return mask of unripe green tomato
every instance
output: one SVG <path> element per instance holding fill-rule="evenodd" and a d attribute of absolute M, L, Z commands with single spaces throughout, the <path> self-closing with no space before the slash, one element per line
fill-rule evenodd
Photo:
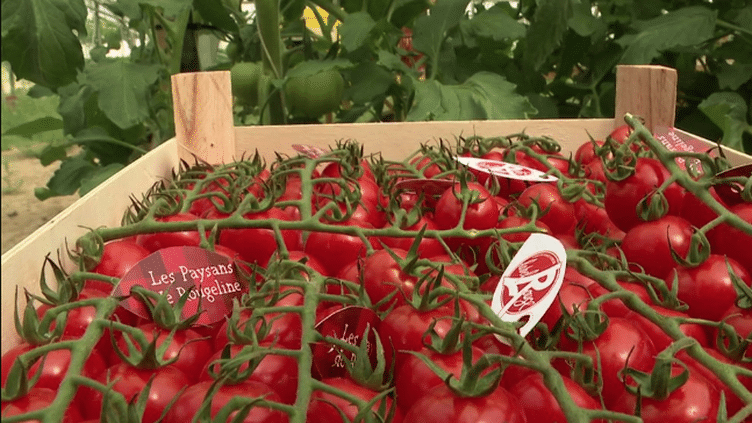
<path fill-rule="evenodd" d="M 339 71 L 331 69 L 308 76 L 290 78 L 285 87 L 286 104 L 289 112 L 296 117 L 317 118 L 326 113 L 336 110 L 341 104 L 344 87 L 344 81 Z"/>
<path fill-rule="evenodd" d="M 258 63 L 252 62 L 238 62 L 231 69 L 231 77 L 232 93 L 242 105 L 243 104 L 254 106 L 258 103 L 258 89 L 257 87 L 259 78 L 262 72 L 261 67 Z"/>

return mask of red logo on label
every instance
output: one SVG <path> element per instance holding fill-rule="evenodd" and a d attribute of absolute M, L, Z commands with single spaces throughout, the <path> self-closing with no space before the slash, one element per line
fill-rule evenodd
<path fill-rule="evenodd" d="M 294 150 L 303 155 L 313 159 L 320 157 L 328 153 L 327 151 L 319 147 L 310 145 L 297 144 L 293 144 L 292 146 Z"/>
<path fill-rule="evenodd" d="M 562 264 L 554 253 L 549 251 L 540 251 L 525 260 L 507 276 L 502 278 L 501 282 L 504 287 L 501 298 L 505 314 L 522 314 L 539 302 L 551 292 L 555 282 L 563 269 Z"/>
<path fill-rule="evenodd" d="M 513 178 L 520 177 L 527 177 L 533 174 L 531 169 L 520 166 L 516 166 L 512 164 L 503 162 L 493 161 L 478 161 L 477 167 L 488 170 L 490 172 L 500 176 L 504 176 Z"/>

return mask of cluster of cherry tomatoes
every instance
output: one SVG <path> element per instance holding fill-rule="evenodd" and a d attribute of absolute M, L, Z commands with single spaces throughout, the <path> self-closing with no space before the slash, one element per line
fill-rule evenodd
<path fill-rule="evenodd" d="M 59 285 L 55 290 L 44 281 L 42 297 L 27 295 L 28 305 L 16 312 L 22 341 L 2 356 L 3 422 L 25 413 L 40 421 L 163 421 L 331 422 L 346 421 L 474 422 L 481 421 L 535 422 L 607 420 L 693 422 L 752 416 L 752 289 L 752 205 L 745 197 L 721 198 L 710 184 L 707 193 L 685 187 L 685 181 L 709 181 L 713 175 L 680 175 L 625 125 L 605 140 L 584 142 L 569 158 L 550 139 L 525 136 L 461 140 L 456 149 L 428 145 L 402 163 L 364 157 L 357 143 L 345 143 L 324 156 L 281 158 L 267 168 L 258 159 L 217 167 L 195 165 L 150 194 L 130 211 L 123 227 L 97 230 L 78 245 L 79 272 L 67 274 L 48 258 Z M 157 295 L 139 293 L 150 313 L 140 317 L 120 306 L 120 298 L 112 298 L 113 285 L 150 254 L 175 246 L 205 246 L 233 261 L 246 291 L 226 319 L 211 325 L 197 325 Z M 530 335 L 516 336 L 515 326 L 500 321 L 489 305 L 504 269 L 525 240 L 535 231 L 555 236 L 567 249 L 567 268 L 556 300 Z M 455 154 L 511 162 L 558 177 L 554 182 L 534 182 L 496 177 L 458 164 Z M 321 323 L 349 311 L 338 332 L 322 333 Z M 344 334 L 361 319 L 368 322 L 366 332 Z"/>

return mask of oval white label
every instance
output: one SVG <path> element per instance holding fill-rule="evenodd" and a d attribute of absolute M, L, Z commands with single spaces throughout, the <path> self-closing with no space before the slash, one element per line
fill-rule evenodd
<path fill-rule="evenodd" d="M 475 170 L 506 178 L 528 181 L 543 182 L 557 181 L 559 179 L 552 175 L 543 173 L 539 170 L 516 164 L 474 157 L 456 157 L 457 161 Z"/>
<path fill-rule="evenodd" d="M 563 281 L 566 268 L 566 253 L 563 244 L 554 237 L 534 232 L 527 240 L 513 258 L 503 274 L 493 296 L 491 305 L 492 309 L 505 322 L 517 322 L 527 316 L 527 322 L 518 330 L 521 336 L 526 336 L 543 316 L 554 301 Z M 509 344 L 505 338 L 497 336 L 500 341 Z"/>

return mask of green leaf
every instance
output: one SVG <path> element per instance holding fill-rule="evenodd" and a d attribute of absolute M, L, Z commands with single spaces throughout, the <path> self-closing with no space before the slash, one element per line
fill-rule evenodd
<path fill-rule="evenodd" d="M 366 43 L 369 37 L 369 34 L 376 25 L 376 23 L 370 15 L 364 11 L 348 14 L 344 21 L 339 27 L 338 32 L 341 37 L 341 41 L 342 45 L 346 50 L 351 52 L 356 50 Z"/>
<path fill-rule="evenodd" d="M 485 11 L 478 14 L 471 19 L 461 21 L 460 25 L 465 33 L 478 37 L 490 39 L 496 41 L 515 40 L 525 37 L 527 27 L 510 16 L 500 7 L 495 6 Z"/>
<path fill-rule="evenodd" d="M 747 5 L 746 7 L 738 11 L 733 21 L 742 28 L 752 33 L 752 5 Z"/>
<path fill-rule="evenodd" d="M 79 195 L 83 196 L 104 181 L 115 174 L 120 170 L 124 168 L 124 165 L 119 163 L 113 163 L 101 168 L 97 168 L 94 172 L 89 173 L 86 177 L 82 178 L 80 182 Z"/>
<path fill-rule="evenodd" d="M 72 134 L 77 132 L 86 126 L 85 104 L 92 94 L 92 90 L 89 86 L 73 83 L 59 89 L 60 101 L 58 108 L 58 113 L 62 116 L 64 124 L 64 134 Z"/>
<path fill-rule="evenodd" d="M 131 63 L 121 60 L 114 60 L 89 66 L 86 70 L 87 81 L 98 93 L 98 105 L 107 117 L 120 128 L 127 128 L 137 124 L 149 117 L 148 98 L 151 86 L 157 81 L 161 67 L 157 65 L 152 65 Z"/>
<path fill-rule="evenodd" d="M 723 137 L 721 143 L 737 150 L 743 151 L 742 136 L 745 132 L 752 134 L 752 126 L 747 123 L 746 118 L 748 107 L 743 97 L 737 93 L 733 92 L 717 92 L 712 94 L 698 105 L 698 109 L 704 113 L 709 119 L 723 131 Z"/>
<path fill-rule="evenodd" d="M 39 98 L 51 96 L 55 95 L 55 92 L 48 88 L 41 85 L 34 85 L 27 91 L 27 96 L 34 98 Z"/>
<path fill-rule="evenodd" d="M 62 162 L 60 168 L 56 171 L 48 182 L 46 189 L 35 189 L 35 196 L 41 200 L 54 196 L 67 195 L 72 195 L 79 189 L 81 181 L 92 173 L 96 166 L 82 156 L 76 156 Z"/>
<path fill-rule="evenodd" d="M 399 56 L 385 50 L 379 50 L 377 63 L 387 69 L 403 73 L 416 72 L 407 67 L 404 63 Z"/>
<path fill-rule="evenodd" d="M 10 129 L 3 133 L 3 135 L 16 135 L 29 138 L 33 135 L 44 132 L 61 129 L 63 128 L 63 121 L 59 118 L 49 116 L 41 117 L 31 121 L 21 124 Z"/>
<path fill-rule="evenodd" d="M 538 70 L 546 61 L 560 44 L 569 27 L 569 20 L 573 13 L 571 2 L 575 0 L 543 0 L 539 2 L 532 21 L 530 25 L 526 39 L 524 55 L 525 59 L 531 65 L 533 69 Z"/>
<path fill-rule="evenodd" d="M 47 166 L 52 163 L 59 160 L 64 160 L 67 156 L 66 148 L 63 146 L 57 146 L 50 144 L 43 149 L 39 155 L 40 162 L 43 166 Z"/>
<path fill-rule="evenodd" d="M 623 36 L 616 41 L 626 49 L 625 50 L 620 62 L 624 64 L 648 64 L 663 51 L 681 47 L 691 47 L 702 43 L 713 37 L 717 12 L 702 6 L 693 6 L 679 9 L 646 21 L 639 21 L 632 24 L 638 33 Z"/>
<path fill-rule="evenodd" d="M 585 37 L 589 36 L 601 30 L 605 23 L 594 16 L 591 9 L 591 3 L 582 1 L 574 5 L 572 15 L 569 19 L 568 26 L 579 35 Z"/>
<path fill-rule="evenodd" d="M 468 78 L 462 85 L 444 85 L 435 80 L 415 82 L 416 94 L 414 103 L 407 116 L 407 120 L 413 121 L 436 120 L 470 120 L 527 118 L 537 112 L 527 98 L 515 93 L 516 86 L 497 74 L 488 72 L 479 72 Z"/>
<path fill-rule="evenodd" d="M 54 89 L 73 82 L 78 72 L 85 64 L 81 45 L 78 36 L 86 33 L 87 8 L 83 0 L 3 0 L 1 12 L 2 16 L 2 60 L 10 62 L 14 72 L 18 77 Z"/>
<path fill-rule="evenodd" d="M 393 74 L 389 71 L 373 62 L 364 62 L 351 70 L 350 75 L 351 85 L 346 92 L 345 96 L 357 104 L 367 103 L 379 96 L 383 97 L 389 86 L 395 82 Z"/>
<path fill-rule="evenodd" d="M 300 77 L 313 75 L 326 70 L 335 69 L 339 69 L 339 70 L 352 68 L 354 65 L 350 60 L 339 58 L 338 59 L 328 60 L 309 60 L 298 63 L 295 67 L 289 70 L 286 75 L 286 78 Z"/>
<path fill-rule="evenodd" d="M 413 46 L 415 50 L 426 54 L 433 59 L 438 58 L 443 43 L 448 33 L 459 24 L 464 15 L 468 4 L 468 0 L 443 0 L 436 3 L 430 10 L 430 14 L 421 16 L 416 19 L 413 34 Z"/>
<path fill-rule="evenodd" d="M 752 78 L 752 64 L 747 64 L 737 63 L 731 64 L 725 63 L 721 63 L 717 76 L 720 89 L 736 90 Z"/>
<path fill-rule="evenodd" d="M 238 25 L 232 17 L 229 9 L 221 1 L 213 0 L 193 0 L 193 7 L 201 16 L 205 20 L 209 23 L 224 31 L 231 32 L 237 32 L 239 29 Z"/>
<path fill-rule="evenodd" d="M 137 3 L 141 5 L 148 5 L 162 11 L 163 15 L 168 18 L 174 18 L 186 10 L 191 8 L 194 0 L 137 0 Z"/>

